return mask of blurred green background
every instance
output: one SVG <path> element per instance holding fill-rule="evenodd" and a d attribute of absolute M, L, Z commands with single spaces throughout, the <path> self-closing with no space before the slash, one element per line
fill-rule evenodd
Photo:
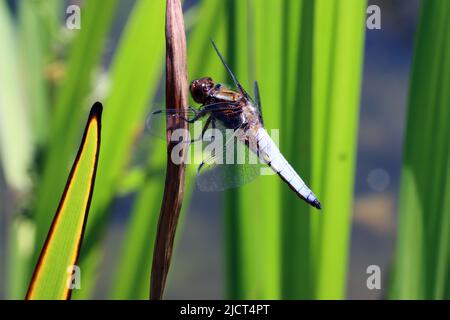
<path fill-rule="evenodd" d="M 213 37 L 243 86 L 251 91 L 254 79 L 259 81 L 266 128 L 280 130 L 280 148 L 322 202 L 324 209 L 320 214 L 295 197 L 289 188 L 273 176 L 263 177 L 245 187 L 222 193 L 202 193 L 194 187 L 195 166 L 188 167 L 186 193 L 165 298 L 204 299 L 234 298 L 275 299 L 317 299 L 450 298 L 449 255 L 448 153 L 449 81 L 450 5 L 449 1 L 384 0 L 184 0 L 183 5 L 187 35 L 189 80 L 208 75 L 219 82 L 230 83 L 209 41 Z M 73 293 L 73 299 L 147 299 L 153 243 L 163 190 L 165 156 L 164 143 L 151 138 L 144 126 L 149 112 L 164 102 L 164 0 L 59 1 L 55 0 L 0 0 L 0 173 L 0 299 L 23 299 L 39 251 L 45 238 L 73 159 L 90 106 L 98 99 L 104 103 L 102 142 L 96 184 L 79 263 L 82 275 L 82 288 Z M 68 30 L 66 9 L 71 3 L 81 6 L 81 30 Z M 381 8 L 381 30 L 366 29 L 367 7 L 373 3 Z M 378 265 L 381 270 L 381 290 L 369 290 L 366 285 L 368 265 Z"/>

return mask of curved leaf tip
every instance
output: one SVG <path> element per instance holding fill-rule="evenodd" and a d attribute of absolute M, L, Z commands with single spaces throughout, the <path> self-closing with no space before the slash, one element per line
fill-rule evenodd
<path fill-rule="evenodd" d="M 97 167 L 100 144 L 101 116 L 103 108 L 101 102 L 96 102 L 91 109 L 81 143 L 52 223 L 31 280 L 27 294 L 25 299 L 69 299 L 72 289 L 81 287 L 79 270 L 76 265 L 82 241 L 93 191 Z"/>

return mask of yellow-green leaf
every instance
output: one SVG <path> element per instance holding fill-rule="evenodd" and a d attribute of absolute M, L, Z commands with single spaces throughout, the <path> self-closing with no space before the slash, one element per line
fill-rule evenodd
<path fill-rule="evenodd" d="M 102 105 L 97 102 L 92 107 L 85 130 L 80 147 L 73 165 L 58 207 L 34 272 L 28 291 L 26 299 L 69 299 L 72 291 L 69 286 L 72 267 L 76 265 L 86 223 L 94 185 L 100 144 L 100 137 Z"/>

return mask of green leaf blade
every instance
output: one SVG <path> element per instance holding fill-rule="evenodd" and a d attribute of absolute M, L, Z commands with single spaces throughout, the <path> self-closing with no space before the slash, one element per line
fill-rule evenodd
<path fill-rule="evenodd" d="M 392 277 L 390 284 L 389 297 L 393 299 L 449 299 L 449 255 L 450 243 L 449 238 L 450 216 L 448 196 L 450 162 L 450 146 L 448 139 L 450 132 L 449 120 L 450 116 L 450 95 L 448 89 L 450 82 L 450 3 L 446 1 L 422 1 L 420 22 L 416 36 L 416 43 L 410 87 L 408 112 L 400 190 L 398 239 Z"/>
<path fill-rule="evenodd" d="M 100 145 L 101 116 L 102 108 L 101 103 L 96 103 L 91 111 L 80 148 L 70 174 L 46 241 L 35 270 L 27 295 L 27 299 L 69 299 L 71 291 L 68 285 L 68 268 L 76 265 L 82 240 L 94 186 Z"/>

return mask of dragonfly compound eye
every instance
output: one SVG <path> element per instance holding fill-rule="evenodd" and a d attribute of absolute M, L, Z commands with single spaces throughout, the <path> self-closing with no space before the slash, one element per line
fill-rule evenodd
<path fill-rule="evenodd" d="M 208 77 L 203 78 L 199 79 L 192 81 L 192 82 L 190 86 L 190 91 L 193 98 L 196 102 L 200 103 L 204 103 L 209 96 L 210 90 L 214 87 L 214 83 L 212 79 Z"/>

